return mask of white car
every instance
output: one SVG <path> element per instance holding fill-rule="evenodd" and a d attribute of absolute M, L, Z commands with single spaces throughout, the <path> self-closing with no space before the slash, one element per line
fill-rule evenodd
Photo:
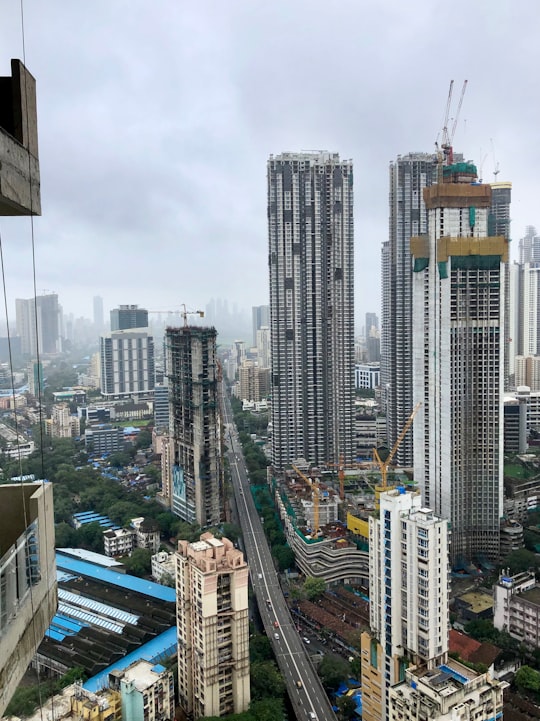
<path fill-rule="evenodd" d="M 303 639 L 304 643 L 309 644 L 310 644 L 310 639 L 308 639 L 308 638 L 304 636 Z"/>

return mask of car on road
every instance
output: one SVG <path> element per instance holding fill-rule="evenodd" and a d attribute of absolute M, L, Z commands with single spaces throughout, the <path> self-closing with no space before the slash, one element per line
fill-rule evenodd
<path fill-rule="evenodd" d="M 310 711 L 309 713 L 309 717 L 311 721 L 318 721 L 317 716 L 313 711 Z"/>
<path fill-rule="evenodd" d="M 301 680 L 297 680 L 296 683 L 297 688 L 302 688 L 303 686 L 302 682 Z"/>
<path fill-rule="evenodd" d="M 304 636 L 303 639 L 304 643 L 309 644 L 310 644 L 310 639 L 308 639 L 308 638 Z"/>
<path fill-rule="evenodd" d="M 261 573 L 258 573 L 257 575 L 259 580 L 262 580 L 263 577 Z"/>
<path fill-rule="evenodd" d="M 274 638 L 275 640 L 279 640 L 280 638 L 280 637 L 278 633 L 274 633 Z"/>
<path fill-rule="evenodd" d="M 279 628 L 279 622 L 276 620 L 275 619 L 273 626 L 274 624 L 274 628 Z"/>

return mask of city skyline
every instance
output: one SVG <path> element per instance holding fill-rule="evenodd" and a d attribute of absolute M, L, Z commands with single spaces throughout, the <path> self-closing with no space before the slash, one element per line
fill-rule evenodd
<path fill-rule="evenodd" d="M 536 185 L 534 102 L 523 81 L 540 54 L 533 33 L 538 6 L 525 1 L 519 15 L 506 6 L 472 7 L 463 0 L 446 7 L 424 1 L 402 6 L 388 2 L 365 8 L 348 0 L 335 9 L 318 2 L 309 4 L 309 32 L 297 33 L 305 22 L 307 4 L 276 3 L 258 13 L 238 1 L 223 7 L 207 2 L 181 7 L 163 1 L 160 12 L 134 7 L 127 19 L 122 9 L 102 2 L 89 22 L 86 9 L 54 2 L 46 9 L 33 0 L 25 8 L 27 63 L 37 80 L 43 216 L 34 220 L 38 288 L 54 288 L 69 311 L 92 318 L 92 295 L 101 295 L 109 308 L 128 301 L 165 309 L 184 303 L 200 308 L 208 297 L 219 295 L 244 308 L 267 303 L 264 163 L 269 153 L 323 147 L 355 162 L 358 192 L 356 198 L 356 320 L 379 307 L 380 246 L 387 234 L 387 167 L 399 153 L 432 151 L 439 132 L 450 78 L 470 80 L 454 141 L 466 157 L 476 161 L 486 182 L 499 167 L 498 179 L 514 182 L 513 238 L 522 237 L 528 224 L 540 224 L 535 216 Z M 30 224 L 8 219 L 2 221 L 9 298 L 31 296 Z M 4 8 L 0 34 L 6 71 L 10 57 L 22 57 L 19 8 Z M 483 30 L 456 55 L 439 51 L 446 37 L 458 37 L 471 25 Z M 505 47 L 505 60 L 494 74 L 490 59 L 496 47 Z M 343 44 L 344 30 L 353 32 L 356 42 Z M 508 89 L 504 103 L 500 103 L 500 87 Z M 135 297 L 133 283 L 144 278 Z M 443 38 L 432 27 L 445 27 Z M 287 108 L 287 123 L 283 123 L 282 108 Z M 271 50 L 278 38 L 280 52 Z"/>

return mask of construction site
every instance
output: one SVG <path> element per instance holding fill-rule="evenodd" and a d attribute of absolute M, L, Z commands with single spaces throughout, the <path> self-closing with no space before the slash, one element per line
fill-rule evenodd
<path fill-rule="evenodd" d="M 369 577 L 368 560 L 369 516 L 378 512 L 380 494 L 396 485 L 415 488 L 410 469 L 400 469 L 391 466 L 398 448 L 411 426 L 419 406 L 413 411 L 393 447 L 383 461 L 376 448 L 373 452 L 373 461 L 348 467 L 341 462 L 337 464 L 329 463 L 322 467 L 313 467 L 304 459 L 299 459 L 279 477 L 269 472 L 268 482 L 279 512 L 288 542 L 295 554 L 297 566 L 304 575 L 324 579 L 327 584 L 348 583 L 367 587 Z"/>

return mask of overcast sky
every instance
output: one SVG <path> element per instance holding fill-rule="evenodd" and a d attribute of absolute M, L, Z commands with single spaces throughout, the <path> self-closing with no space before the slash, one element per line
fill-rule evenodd
<path fill-rule="evenodd" d="M 43 216 L 34 220 L 38 290 L 56 290 L 65 311 L 92 317 L 92 295 L 103 295 L 106 310 L 120 303 L 137 303 L 155 309 L 204 306 L 210 298 L 223 298 L 246 308 L 268 302 L 266 203 L 266 162 L 269 154 L 288 150 L 329 149 L 355 161 L 356 308 L 358 331 L 366 311 L 380 312 L 380 248 L 388 233 L 388 162 L 410 151 L 431 152 L 441 128 L 450 79 L 454 79 L 456 102 L 465 77 L 469 83 L 454 140 L 455 149 L 481 165 L 485 182 L 492 180 L 495 163 L 500 163 L 499 179 L 513 182 L 512 218 L 513 258 L 527 224 L 539 225 L 539 134 L 540 4 L 537 0 L 271 0 L 92 0 L 24 0 L 26 65 L 37 81 L 39 134 Z M 30 220 L 0 218 L 9 298 L 33 296 Z M 19 0 L 0 0 L 0 75 L 10 75 L 10 58 L 23 56 Z"/>

